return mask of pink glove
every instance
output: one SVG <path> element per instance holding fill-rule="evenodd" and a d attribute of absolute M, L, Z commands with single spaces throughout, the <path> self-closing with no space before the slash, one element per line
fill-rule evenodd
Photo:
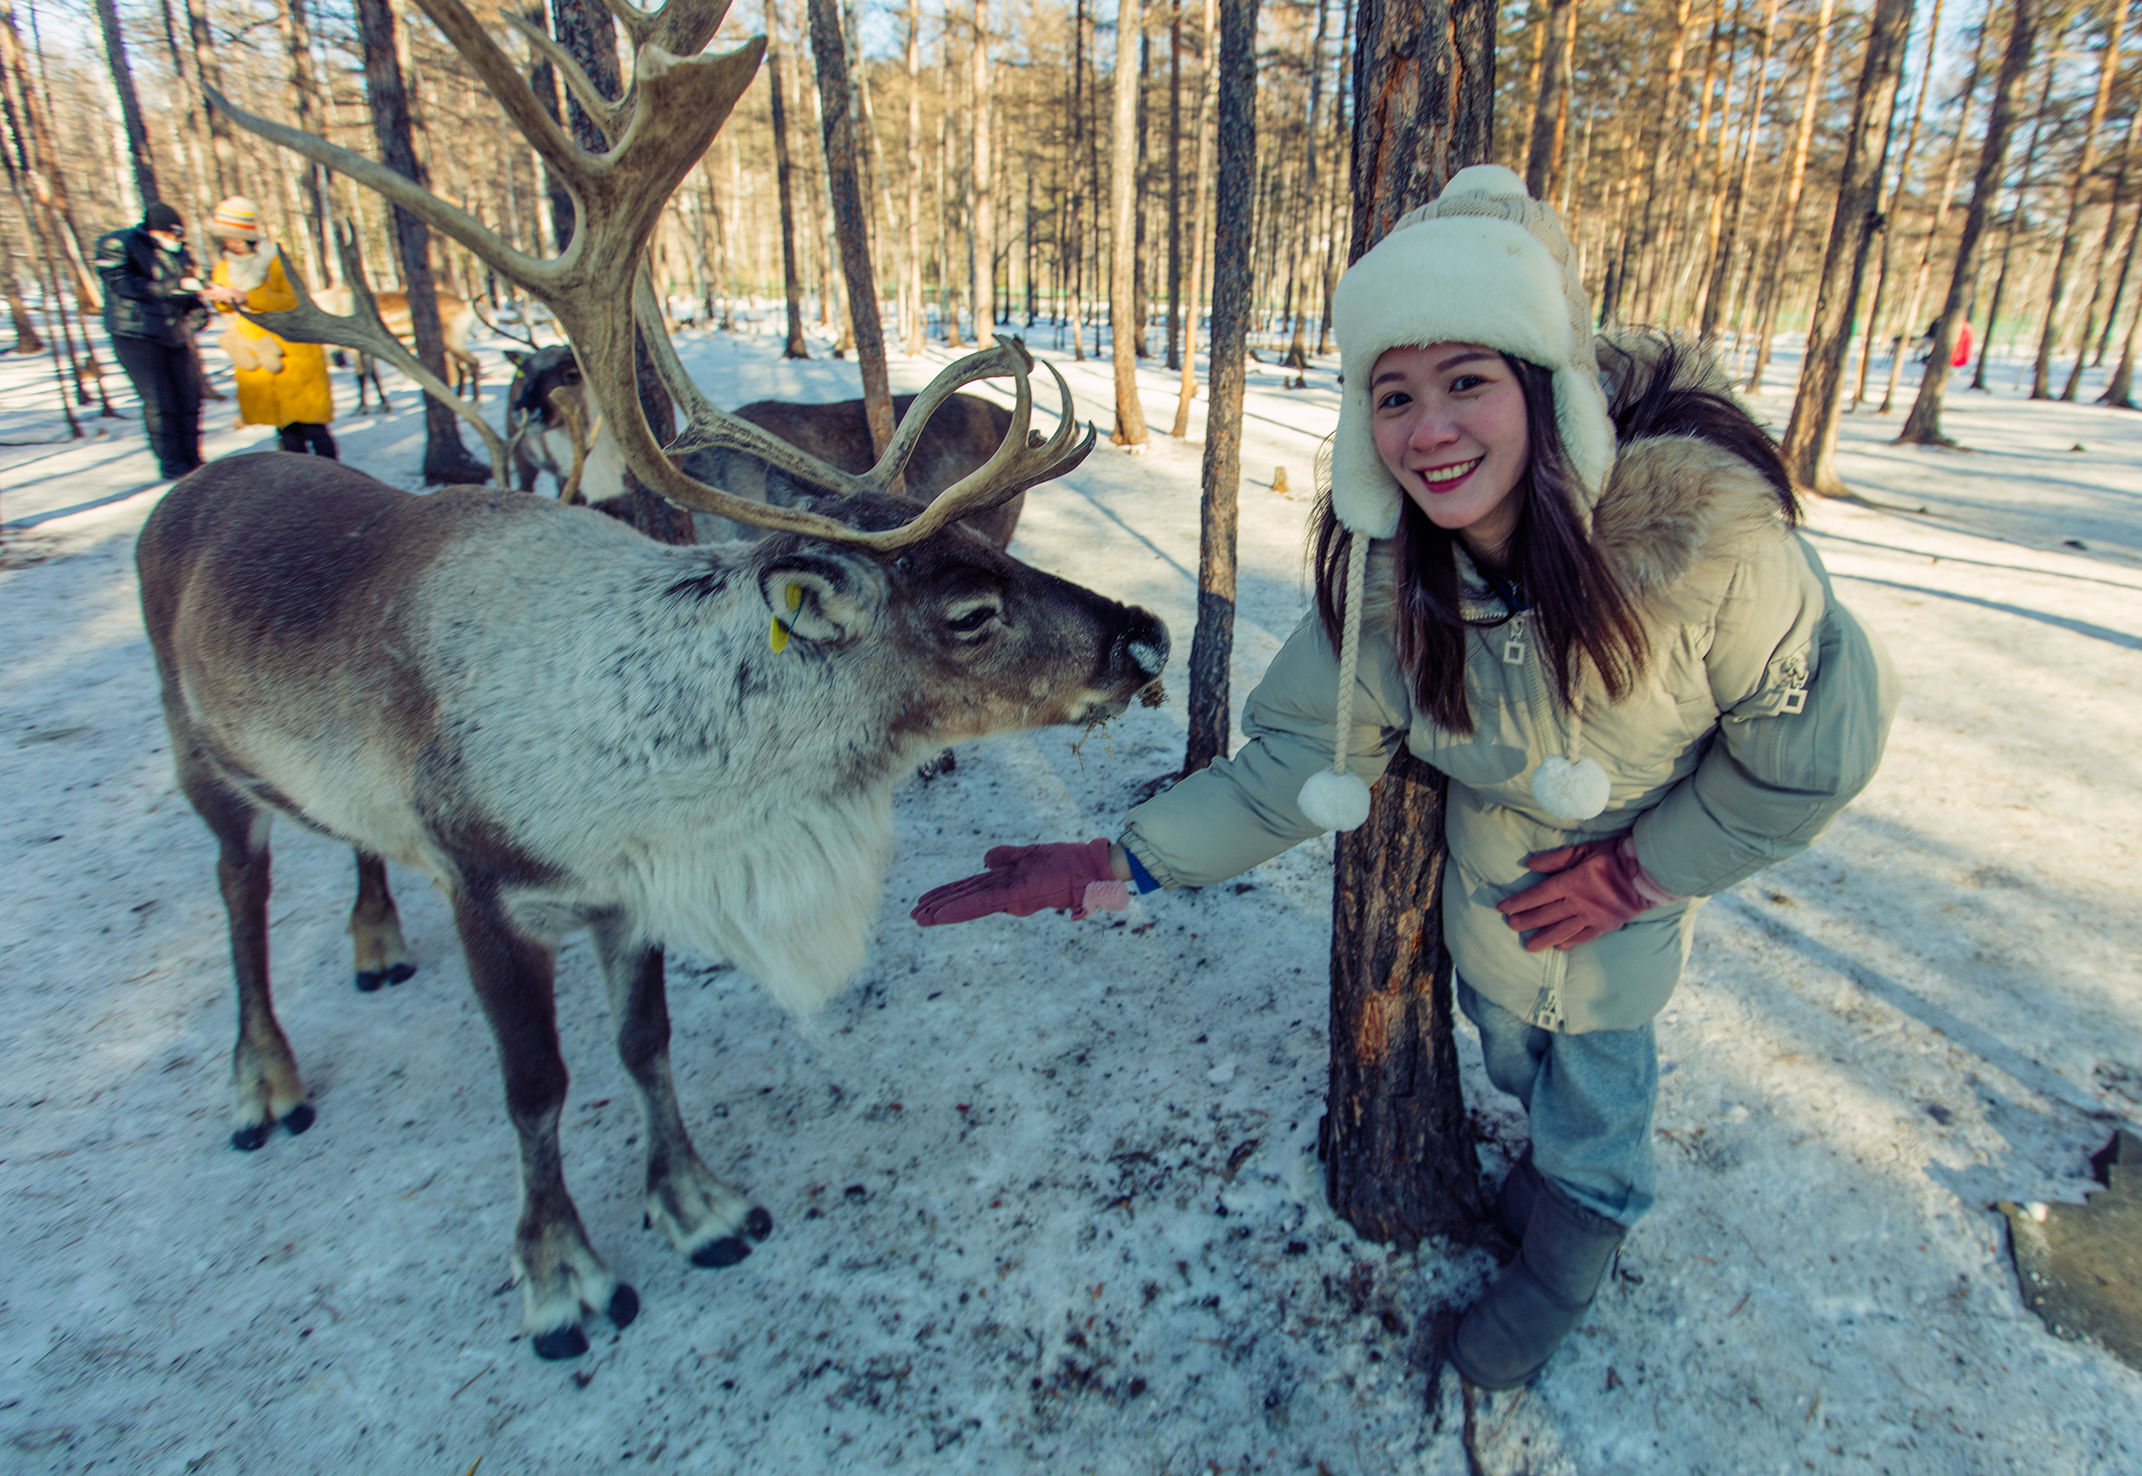
<path fill-rule="evenodd" d="M 1527 951 L 1567 950 L 1613 932 L 1650 907 L 1678 899 L 1658 885 L 1638 863 L 1630 837 L 1624 836 L 1539 852 L 1524 858 L 1528 869 L 1548 877 L 1496 904 L 1513 929 L 1533 934 L 1523 942 Z"/>
<path fill-rule="evenodd" d="M 1088 842 L 994 847 L 985 854 L 986 872 L 935 888 L 921 896 L 910 916 L 923 927 L 973 920 L 1002 911 L 1022 918 L 1044 909 L 1067 909 L 1079 920 L 1096 908 L 1119 911 L 1128 905 L 1128 886 L 1115 877 L 1110 863 L 1111 843 L 1103 838 Z"/>

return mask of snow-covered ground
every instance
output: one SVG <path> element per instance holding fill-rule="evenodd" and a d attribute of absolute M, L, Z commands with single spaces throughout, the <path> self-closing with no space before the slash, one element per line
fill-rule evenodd
<path fill-rule="evenodd" d="M 1325 1207 L 1313 1144 L 1325 1083 L 1329 843 L 1311 844 L 1223 888 L 1142 900 L 1122 919 L 1008 918 L 923 933 L 905 918 L 917 892 L 972 869 L 989 843 L 1107 834 L 1144 783 L 1179 763 L 1196 556 L 1198 445 L 1158 438 L 1142 458 L 1109 450 L 1029 500 L 1017 553 L 1163 615 L 1178 639 L 1169 702 L 1084 741 L 1060 730 L 974 744 L 951 776 L 898 798 L 899 852 L 871 964 L 848 996 L 800 1027 L 737 973 L 679 959 L 671 976 L 680 1094 L 708 1161 L 773 1211 L 776 1234 L 737 1269 L 695 1272 L 639 1223 L 637 1120 L 583 941 L 563 950 L 559 1010 L 575 1087 L 566 1118 L 567 1170 L 594 1240 L 647 1310 L 574 1365 L 539 1364 L 520 1341 L 505 1265 L 517 1174 L 490 1046 L 440 897 L 415 874 L 395 878 L 421 974 L 376 996 L 349 987 L 347 852 L 283 827 L 272 919 L 279 1006 L 321 1113 L 313 1132 L 240 1155 L 226 1142 L 231 993 L 210 838 L 176 790 L 135 597 L 130 545 L 158 493 L 136 422 L 75 445 L 0 446 L 0 625 L 9 635 L 0 703 L 0 1470 L 71 1471 L 689 1471 L 1467 1471 L 1457 1381 L 1430 1388 L 1420 1362 L 1433 1314 L 1469 1300 L 1493 1267 L 1482 1254 L 1362 1244 Z M 1895 418 L 1847 417 L 1843 466 L 1878 507 L 1812 507 L 1813 542 L 1902 669 L 1906 693 L 1885 771 L 1817 848 L 1709 906 L 1686 981 L 1661 1019 L 1660 1200 L 1586 1324 L 1531 1390 L 1481 1399 L 1471 1441 L 1488 1473 L 2142 1471 L 2142 1377 L 2094 1346 L 2058 1340 L 2021 1304 L 1993 1200 L 2081 1200 L 2088 1153 L 2142 1112 L 2142 772 L 2142 415 L 2021 401 L 2001 373 L 1996 396 L 1952 395 L 1948 425 L 1970 455 L 1890 447 Z M 1303 607 L 1301 540 L 1314 447 L 1336 413 L 1330 364 L 1302 392 L 1251 366 L 1235 694 L 1245 694 Z M 852 363 L 779 361 L 774 337 L 702 335 L 683 347 L 717 401 L 855 394 Z M 422 431 L 405 392 L 395 413 L 336 425 L 354 464 L 411 483 Z M 0 431 L 20 442 L 56 431 L 49 361 L 0 361 Z M 1522 1120 L 1482 1079 L 1467 1040 L 1467 1083 L 1498 1171 Z M 1063 362 L 1087 414 L 1107 417 L 1107 364 Z M 212 404 L 210 455 L 264 449 Z M 1166 429 L 1174 380 L 1146 370 L 1147 416 Z M 905 361 L 895 378 L 917 388 L 935 363 Z"/>

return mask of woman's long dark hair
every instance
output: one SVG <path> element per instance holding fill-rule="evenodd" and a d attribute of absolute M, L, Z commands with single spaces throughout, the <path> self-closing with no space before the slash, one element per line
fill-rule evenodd
<path fill-rule="evenodd" d="M 1525 397 L 1529 454 L 1509 567 L 1500 576 L 1525 591 L 1550 676 L 1565 706 L 1573 703 L 1586 661 L 1597 671 L 1611 701 L 1631 692 L 1649 662 L 1649 641 L 1632 596 L 1585 534 L 1576 511 L 1582 487 L 1556 429 L 1552 370 L 1504 355 Z M 1463 615 L 1453 550 L 1457 535 L 1436 527 L 1410 498 L 1401 494 L 1399 527 L 1392 542 L 1397 572 L 1394 620 L 1398 659 L 1413 686 L 1416 701 L 1438 728 L 1467 735 L 1475 728 L 1465 688 L 1466 642 L 1471 625 Z M 1727 394 L 1673 386 L 1687 350 L 1667 339 L 1654 346 L 1656 361 L 1642 376 L 1624 376 L 1613 414 L 1618 442 L 1660 435 L 1691 435 L 1726 448 L 1755 467 L 1778 492 L 1788 527 L 1797 522 L 1798 507 L 1774 441 Z M 1329 486 L 1319 490 L 1312 555 L 1319 618 L 1335 650 L 1340 644 L 1349 537 L 1331 514 Z"/>

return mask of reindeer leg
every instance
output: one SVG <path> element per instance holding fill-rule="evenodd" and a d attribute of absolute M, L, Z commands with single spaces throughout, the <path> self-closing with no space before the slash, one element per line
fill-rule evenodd
<path fill-rule="evenodd" d="M 211 773 L 175 734 L 175 746 L 181 751 L 180 778 L 182 787 L 221 845 L 217 874 L 228 917 L 230 947 L 238 1006 L 238 1033 L 233 1053 L 234 1147 L 247 1152 L 260 1148 L 278 1121 L 293 1134 L 304 1133 L 316 1120 L 290 1047 L 274 1014 L 270 989 L 267 904 L 271 886 L 270 815 Z"/>
<path fill-rule="evenodd" d="M 539 1358 L 573 1358 L 587 1351 L 588 1342 L 579 1325 L 584 1310 L 603 1310 L 620 1329 L 636 1317 L 640 1303 L 634 1288 L 617 1280 L 592 1249 L 563 1177 L 558 1125 L 569 1082 L 557 1039 L 554 997 L 554 949 L 519 936 L 504 915 L 493 885 L 480 885 L 477 891 L 458 890 L 453 902 L 474 988 L 490 1022 L 499 1049 L 509 1115 L 520 1141 L 522 1202 L 510 1263 L 523 1291 L 524 1327 Z"/>
<path fill-rule="evenodd" d="M 592 936 L 608 986 L 620 1057 L 637 1087 L 647 1143 L 645 1209 L 648 1222 L 659 1225 L 694 1265 L 707 1268 L 732 1266 L 750 1254 L 750 1240 L 764 1239 L 773 1228 L 770 1216 L 723 1184 L 702 1162 L 683 1123 L 675 1097 L 669 1057 L 670 1024 L 667 1012 L 663 952 L 659 947 L 631 942 L 625 920 L 614 913 L 593 925 Z"/>
<path fill-rule="evenodd" d="M 385 861 L 379 856 L 359 850 L 355 854 L 359 889 L 348 926 L 353 940 L 355 987 L 361 992 L 374 992 L 384 984 L 398 984 L 412 977 L 417 968 L 402 932 L 397 909 L 389 889 Z"/>

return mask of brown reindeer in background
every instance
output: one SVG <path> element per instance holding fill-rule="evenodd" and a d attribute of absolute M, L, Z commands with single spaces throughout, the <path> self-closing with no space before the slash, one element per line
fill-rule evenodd
<path fill-rule="evenodd" d="M 547 471 L 562 490 L 577 463 L 586 469 L 579 489 L 587 501 L 600 505 L 624 492 L 621 461 L 614 455 L 591 454 L 587 435 L 602 417 L 589 403 L 577 358 L 568 344 L 506 353 L 517 369 L 508 394 L 507 428 L 515 485 L 528 492 Z M 976 470 L 1003 444 L 1011 427 L 1011 412 L 980 396 L 954 393 L 927 421 L 903 473 L 906 494 L 926 501 Z M 729 414 L 846 473 L 866 473 L 875 458 L 862 400 L 814 403 L 762 400 L 739 406 Z M 705 447 L 679 458 L 682 469 L 695 478 L 752 501 L 788 506 L 810 501 L 821 489 L 741 450 Z M 1023 493 L 966 521 L 999 549 L 1009 547 L 1024 501 Z M 905 418 L 917 396 L 895 396 L 894 413 Z M 702 538 L 734 533 L 732 528 L 706 526 Z"/>
<path fill-rule="evenodd" d="M 468 344 L 479 318 L 473 305 L 456 294 L 440 291 L 435 293 L 448 375 L 457 398 L 465 389 L 471 399 L 481 400 L 481 362 Z M 389 290 L 374 293 L 377 311 L 387 330 L 406 345 L 413 346 L 413 320 L 406 292 Z M 368 384 L 375 391 L 382 411 L 391 407 L 378 375 L 375 358 L 359 348 L 355 351 L 359 413 L 366 409 Z M 348 316 L 353 307 L 353 295 L 346 286 L 334 286 L 315 293 L 312 300 L 325 312 Z"/>
<path fill-rule="evenodd" d="M 1015 342 L 955 363 L 919 398 L 878 463 L 860 477 L 837 470 L 705 404 L 677 364 L 636 264 L 665 198 L 704 150 L 756 70 L 764 42 L 698 57 L 720 20 L 719 5 L 677 0 L 652 13 L 617 7 L 638 56 L 625 98 L 603 100 L 553 42 L 530 33 L 615 143 L 600 155 L 574 145 L 458 0 L 420 0 L 579 201 L 573 238 L 553 261 L 518 253 L 464 213 L 372 161 L 212 100 L 240 123 L 390 196 L 546 302 L 575 345 L 620 456 L 640 480 L 681 505 L 766 531 L 758 540 L 674 548 L 586 510 L 488 488 L 411 496 L 336 464 L 267 454 L 224 459 L 174 486 L 144 527 L 138 550 L 142 595 L 182 786 L 217 838 L 239 1004 L 236 1146 L 258 1148 L 276 1123 L 302 1132 L 313 1110 L 271 1003 L 267 956 L 270 817 L 280 814 L 374 856 L 425 867 L 449 895 L 475 991 L 496 1036 L 520 1150 L 522 1202 L 511 1255 L 535 1352 L 553 1358 L 585 1352 L 584 1313 L 630 1322 L 640 1304 L 591 1247 L 564 1180 L 557 1129 L 567 1087 L 552 996 L 558 939 L 579 928 L 591 933 L 645 1121 L 645 1211 L 697 1266 L 733 1265 L 772 1221 L 707 1169 L 686 1131 L 671 1082 L 662 950 L 671 943 L 737 963 L 798 1011 L 827 1000 L 859 969 L 891 852 L 891 790 L 919 755 L 986 732 L 1107 719 L 1159 678 L 1168 640 L 1157 618 L 1022 565 L 955 524 L 1079 464 L 1095 439 L 1077 435 L 1066 386 L 1056 433 L 1030 442 L 1030 360 Z M 809 506 L 760 505 L 705 485 L 662 454 L 638 409 L 633 362 L 635 299 L 659 372 L 690 420 L 689 440 L 743 451 L 825 491 Z M 923 509 L 888 495 L 931 415 L 962 382 L 1009 374 L 1018 403 L 996 452 Z M 400 952 L 383 870 L 364 860 L 355 933 L 379 958 Z"/>

